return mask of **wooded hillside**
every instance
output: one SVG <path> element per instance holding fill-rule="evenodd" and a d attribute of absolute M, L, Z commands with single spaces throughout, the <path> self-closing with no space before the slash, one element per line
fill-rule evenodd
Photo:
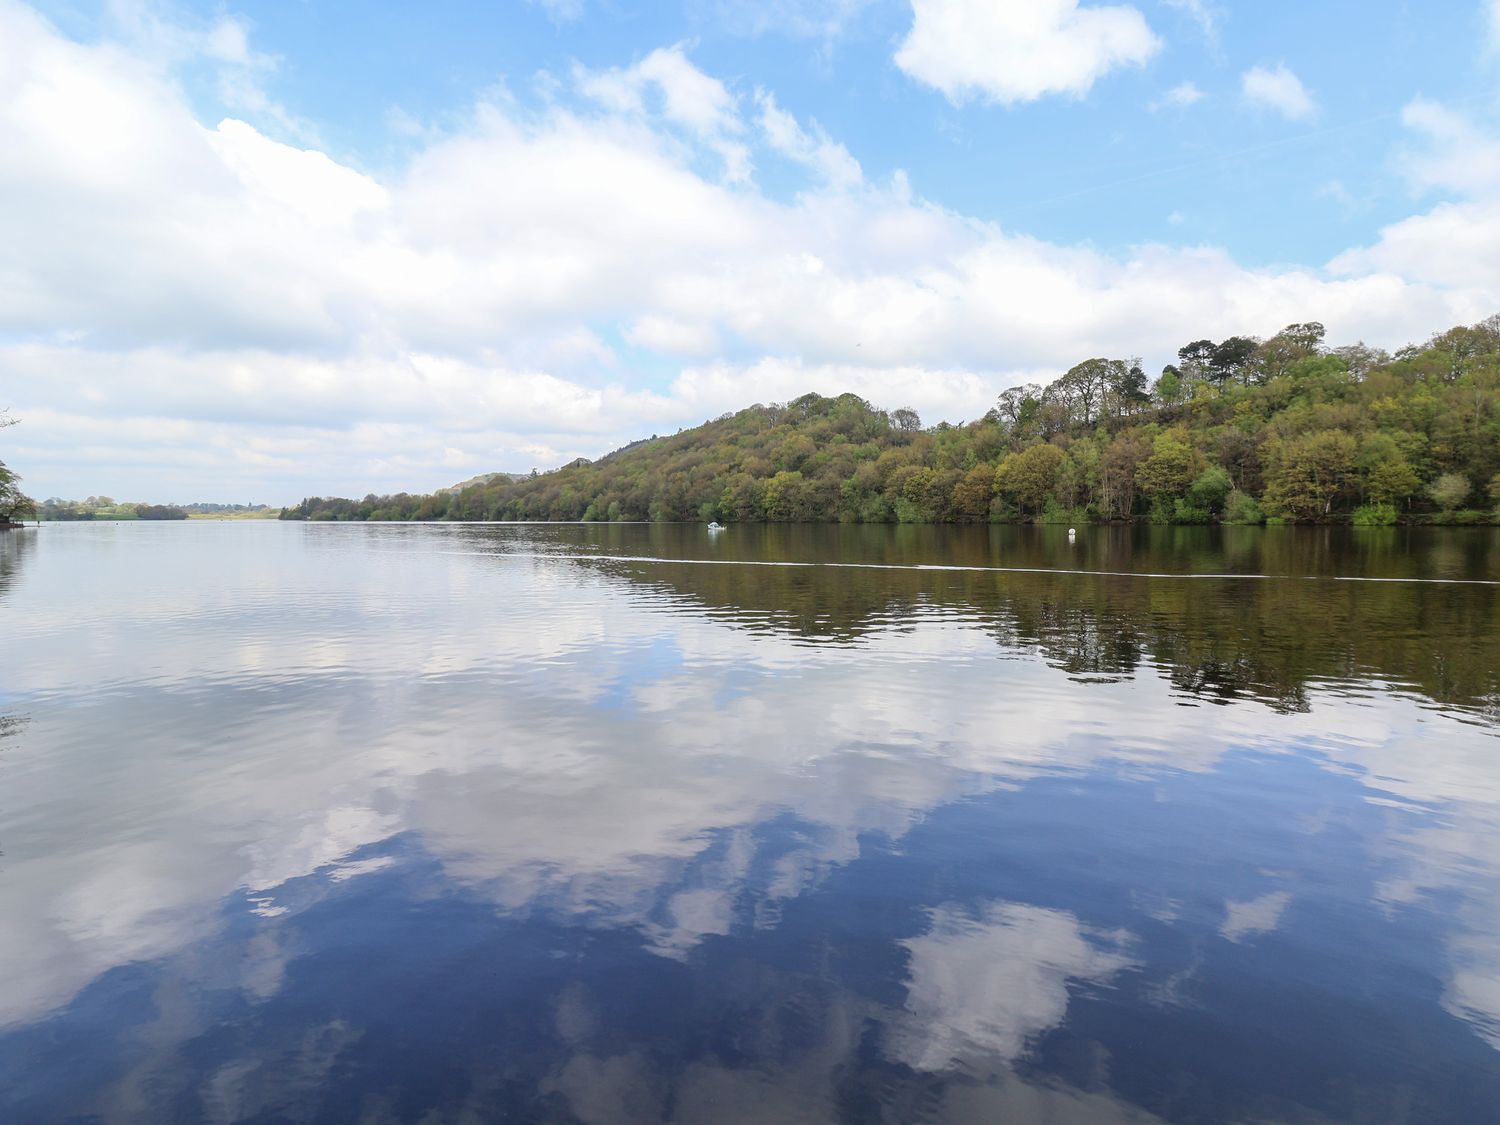
<path fill-rule="evenodd" d="M 1473 326 L 1453 328 L 1393 355 L 1361 345 L 1328 348 L 1321 323 L 1291 324 L 1271 339 L 1194 340 L 1151 382 L 1136 359 L 1091 358 L 1049 383 L 1008 389 L 981 420 L 924 428 L 914 411 L 877 409 L 853 393 L 831 398 L 810 394 L 786 404 L 755 405 L 674 435 L 638 442 L 606 457 L 527 478 L 497 478 L 456 492 L 343 499 L 310 498 L 284 512 L 282 519 L 651 520 L 930 522 L 1151 520 L 1158 522 L 1494 522 L 1500 501 L 1500 315 Z"/>

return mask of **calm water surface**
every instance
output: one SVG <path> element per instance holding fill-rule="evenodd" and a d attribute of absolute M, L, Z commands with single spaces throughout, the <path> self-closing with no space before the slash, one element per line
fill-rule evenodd
<path fill-rule="evenodd" d="M 195 523 L 64 525 L 0 534 L 0 1121 L 187 1121 L 1497 1121 L 1500 1093 L 1500 539 L 1492 532 L 1152 529 L 993 529 L 574 526 L 419 526 Z"/>

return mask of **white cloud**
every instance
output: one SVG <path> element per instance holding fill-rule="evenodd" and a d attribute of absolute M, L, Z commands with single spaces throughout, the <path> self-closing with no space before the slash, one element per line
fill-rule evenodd
<path fill-rule="evenodd" d="M 683 127 L 719 152 L 725 161 L 726 178 L 734 182 L 747 179 L 750 172 L 748 149 L 732 139 L 743 130 L 736 99 L 721 82 L 703 73 L 687 59 L 682 47 L 658 48 L 633 66 L 592 73 L 580 67 L 577 76 L 581 91 L 615 112 L 641 114 L 646 111 L 646 93 L 654 89 L 662 100 L 661 115 L 667 122 Z"/>
<path fill-rule="evenodd" d="M 1418 134 L 1423 144 L 1400 151 L 1398 164 L 1413 187 L 1420 191 L 1441 191 L 1457 196 L 1424 212 L 1385 226 L 1373 244 L 1343 252 L 1330 263 L 1330 273 L 1347 278 L 1378 275 L 1445 290 L 1453 295 L 1457 321 L 1470 322 L 1492 314 L 1500 305 L 1500 199 L 1500 138 L 1464 115 L 1433 102 L 1417 98 L 1403 109 L 1403 123 Z"/>
<path fill-rule="evenodd" d="M 648 315 L 639 318 L 626 332 L 626 338 L 633 346 L 655 351 L 666 355 L 700 357 L 712 355 L 719 347 L 719 338 L 711 326 L 700 323 L 692 324 L 666 316 Z"/>
<path fill-rule="evenodd" d="M 1500 207 L 1500 200 L 1443 203 L 1430 211 L 1386 226 L 1373 246 L 1343 252 L 1330 264 L 1333 272 L 1350 277 L 1380 275 L 1393 279 L 1398 277 L 1453 291 L 1466 311 L 1455 319 L 1469 324 L 1500 309 Z"/>
<path fill-rule="evenodd" d="M 1225 903 L 1226 917 L 1220 928 L 1221 935 L 1231 942 L 1241 943 L 1251 936 L 1274 931 L 1291 900 L 1289 892 L 1269 892 L 1253 900 Z"/>
<path fill-rule="evenodd" d="M 1217 46 L 1219 39 L 1219 23 L 1222 13 L 1217 7 L 1209 4 L 1202 0 L 1164 0 L 1167 6 L 1181 12 L 1197 24 L 1204 37 L 1210 45 Z"/>
<path fill-rule="evenodd" d="M 1104 982 L 1132 964 L 1128 956 L 1099 944 L 1099 935 L 1087 934 L 1073 914 L 1021 903 L 992 903 L 976 916 L 954 903 L 934 909 L 929 932 L 903 943 L 911 960 L 907 1007 L 913 1018 L 909 1034 L 895 1037 L 895 1054 L 899 1061 L 930 1071 L 982 1063 L 994 1055 L 1007 1062 L 1022 1054 L 1027 1038 L 1062 1023 L 1068 1007 L 1070 982 Z M 1116 945 L 1120 935 L 1110 935 Z"/>
<path fill-rule="evenodd" d="M 844 146 L 829 139 L 820 126 L 814 125 L 812 135 L 805 131 L 793 115 L 779 107 L 773 95 L 764 91 L 757 91 L 756 102 L 760 109 L 759 123 L 772 149 L 812 169 L 831 188 L 844 189 L 858 186 L 864 178 L 859 164 Z"/>
<path fill-rule="evenodd" d="M 1199 102 L 1207 95 L 1192 81 L 1185 81 L 1164 92 L 1162 96 L 1151 104 L 1151 109 L 1170 108 L 1183 109 L 1188 108 Z"/>
<path fill-rule="evenodd" d="M 1216 248 L 1143 245 L 1121 255 L 1043 241 L 945 209 L 916 195 L 902 174 L 874 184 L 843 145 L 785 111 L 768 91 L 747 99 L 695 68 L 681 47 L 653 52 L 631 67 L 574 74 L 585 108 L 522 109 L 511 99 L 482 100 L 458 126 L 410 134 L 411 158 L 379 176 L 347 166 L 311 144 L 287 145 L 243 120 L 198 121 L 165 66 L 117 45 L 71 43 L 29 10 L 0 3 L 0 331 L 0 387 L 27 425 L 7 433 L 8 458 L 40 495 L 115 492 L 141 497 L 294 499 L 305 492 L 435 487 L 484 469 L 527 468 L 589 454 L 755 401 L 851 388 L 885 406 L 915 405 L 929 420 L 975 418 L 1002 387 L 1062 370 L 1084 354 L 1172 355 L 1189 324 L 1195 334 L 1264 333 L 1315 312 L 1333 336 L 1391 346 L 1500 309 L 1500 217 L 1482 198 L 1434 208 L 1320 268 L 1247 269 Z M 750 176 L 752 154 L 778 154 L 809 170 L 807 187 L 788 201 L 768 197 Z M 621 340 L 658 358 L 629 370 L 610 342 Z M 221 54 L 253 49 L 225 32 Z M 742 175 L 723 174 L 737 147 Z"/>
<path fill-rule="evenodd" d="M 974 97 L 1006 105 L 1032 101 L 1050 94 L 1085 95 L 1097 79 L 1120 66 L 1144 64 L 1162 46 L 1137 8 L 1126 5 L 1080 7 L 1077 0 L 913 0 L 913 26 L 894 57 L 898 66 L 909 75 L 937 89 L 957 104 Z"/>
<path fill-rule="evenodd" d="M 389 204 L 389 193 L 371 178 L 341 165 L 317 150 L 302 150 L 274 142 L 244 122 L 226 118 L 205 139 L 225 169 L 233 175 L 249 196 L 291 213 L 315 225 L 337 229 L 355 223 L 361 215 L 380 212 Z"/>
<path fill-rule="evenodd" d="M 1241 77 L 1242 95 L 1249 104 L 1271 110 L 1292 121 L 1304 120 L 1314 116 L 1317 110 L 1316 104 L 1297 76 L 1283 64 L 1273 68 L 1257 66 L 1245 71 Z"/>
<path fill-rule="evenodd" d="M 313 547 L 292 559 L 286 535 L 255 536 L 213 585 L 195 581 L 202 555 L 189 549 L 161 559 L 123 600 L 119 582 L 95 580 L 96 552 L 60 552 L 50 579 L 73 591 L 73 614 L 59 621 L 14 602 L 6 626 L 29 657 L 6 671 L 13 700 L 46 699 L 69 687 L 77 704 L 26 731 L 27 752 L 48 761 L 97 734 L 99 706 L 126 723 L 149 714 L 154 736 L 133 759 L 92 768 L 16 771 L 8 798 L 17 808 L 53 808 L 65 796 L 77 824 L 105 824 L 168 792 L 147 839 L 103 850 L 89 832 L 66 832 L 9 860 L 7 925 L 0 929 L 0 1025 L 37 1019 L 112 966 L 171 955 L 225 921 L 225 896 L 245 894 L 265 914 L 302 908 L 309 900 L 276 883 L 334 863 L 333 878 L 358 878 L 361 849 L 409 832 L 452 878 L 504 908 L 562 909 L 578 924 L 637 927 L 669 955 L 718 930 L 751 865 L 755 824 L 789 812 L 809 829 L 777 862 L 771 900 L 795 897 L 856 856 L 869 833 L 898 838 L 941 804 L 1041 776 L 1077 776 L 1100 765 L 1137 776 L 1207 771 L 1246 745 L 1376 781 L 1369 798 L 1452 810 L 1441 822 L 1382 820 L 1392 880 L 1376 901 L 1412 901 L 1426 887 L 1442 888 L 1473 940 L 1460 948 L 1449 1001 L 1457 1011 L 1496 1014 L 1495 815 L 1491 734 L 1388 694 L 1340 711 L 1337 736 L 1316 687 L 1311 712 L 1274 717 L 1255 706 L 1186 708 L 1165 670 L 1145 665 L 1135 677 L 1074 695 L 1065 733 L 1052 721 L 1062 682 L 1043 652 L 1018 652 L 994 622 L 920 610 L 876 626 L 853 647 L 809 647 L 754 622 L 688 612 L 590 564 L 498 558 L 495 539 L 452 525 L 420 533 L 440 537 L 424 598 L 357 599 L 309 644 L 305 628 L 211 628 L 226 584 L 260 592 L 290 619 L 325 600 L 334 554 Z M 1123 934 L 1095 930 L 1067 911 L 1019 902 L 939 905 L 924 933 L 905 939 L 909 988 L 892 1055 L 919 1067 L 1018 1055 L 1027 1039 L 1064 1019 L 1074 982 L 1103 986 L 1130 961 Z M 223 786 L 222 756 L 203 752 L 201 724 L 166 692 L 122 693 L 115 673 L 125 660 L 152 670 L 151 684 L 232 683 L 219 717 L 238 738 L 246 767 L 232 791 Z M 567 583 L 543 630 L 515 628 L 515 610 L 540 583 Z M 1226 906 L 1225 922 L 1240 939 L 1277 924 L 1275 897 Z M 356 684 L 406 683 L 398 714 L 361 705 Z M 661 636 L 663 613 L 670 613 L 681 661 L 640 661 Z M 99 550 L 126 551 L 128 527 L 77 526 Z M 311 685 L 296 707 L 265 708 L 265 698 L 295 682 Z M 502 667 L 546 668 L 542 721 L 534 678 L 494 675 Z M 382 554 L 380 528 L 322 528 L 321 534 L 356 534 Z M 179 422 L 156 436 L 180 442 L 193 428 Z M 195 525 L 185 533 L 210 536 L 244 529 Z M 932 708 L 942 694 L 972 701 L 963 708 Z M 1438 733 L 1444 754 L 1413 756 Z M 1007 690 L 994 691 L 998 653 L 1005 671 Z M 627 697 L 594 706 L 624 683 Z M 366 643 L 377 623 L 386 644 Z M 714 857 L 722 832 L 736 837 Z"/>
<path fill-rule="evenodd" d="M 696 68 L 679 47 L 658 48 L 633 66 L 600 72 L 583 71 L 580 85 L 584 92 L 618 111 L 642 112 L 642 98 L 648 88 L 654 87 L 664 99 L 664 115 L 667 119 L 687 126 L 703 137 L 739 132 L 740 123 L 735 111 L 734 99 L 725 86 Z"/>
<path fill-rule="evenodd" d="M 720 364 L 686 369 L 673 383 L 671 394 L 691 412 L 706 418 L 748 404 L 750 394 L 757 401 L 785 401 L 811 391 L 833 396 L 851 390 L 872 401 L 894 406 L 911 405 L 931 421 L 946 419 L 956 421 L 978 418 L 994 403 L 994 382 L 979 374 L 962 370 L 931 369 L 918 366 L 885 366 L 866 368 L 851 364 L 810 365 L 798 360 L 768 358 L 743 366 Z"/>
<path fill-rule="evenodd" d="M 1465 115 L 1430 100 L 1417 98 L 1402 109 L 1402 123 L 1421 136 L 1426 145 L 1420 149 L 1409 149 L 1401 153 L 1399 169 L 1417 190 L 1453 190 L 1469 194 L 1500 190 L 1500 139 L 1486 132 Z"/>
<path fill-rule="evenodd" d="M 162 67 L 201 60 L 213 67 L 218 95 L 225 106 L 285 135 L 306 142 L 316 141 L 318 135 L 312 125 L 298 118 L 268 94 L 264 85 L 280 66 L 278 58 L 251 48 L 249 25 L 241 18 L 222 14 L 212 22 L 186 21 L 182 13 L 174 11 L 169 19 L 166 7 L 150 0 L 112 0 L 105 8 L 106 26 L 127 43 L 134 53 Z"/>

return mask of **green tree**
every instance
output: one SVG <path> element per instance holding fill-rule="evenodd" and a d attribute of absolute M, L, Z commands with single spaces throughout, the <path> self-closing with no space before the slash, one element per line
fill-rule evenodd
<path fill-rule="evenodd" d="M 1234 336 L 1223 341 L 1214 348 L 1209 367 L 1214 380 L 1222 384 L 1237 378 L 1244 382 L 1246 374 L 1250 369 L 1259 349 L 1259 342 L 1252 337 Z"/>
<path fill-rule="evenodd" d="M 1361 510 L 1365 521 L 1399 519 L 1434 478 L 1455 473 L 1476 484 L 1457 505 L 1482 500 L 1480 485 L 1500 475 L 1500 322 L 1499 318 L 1447 331 L 1390 356 L 1362 345 L 1328 349 L 1316 321 L 1289 325 L 1262 346 L 1248 336 L 1196 340 L 1180 352 L 1181 368 L 1165 367 L 1149 402 L 1140 403 L 1138 363 L 1096 358 L 1075 365 L 1049 386 L 1011 387 L 979 422 L 923 428 L 915 412 L 878 410 L 857 395 L 804 395 L 788 404 L 759 404 L 677 433 L 635 442 L 606 456 L 530 476 L 493 473 L 431 496 L 369 496 L 362 501 L 313 497 L 284 511 L 287 519 L 607 519 L 695 519 L 710 513 L 736 520 L 934 521 L 1052 517 L 1134 518 L 1147 506 L 1153 519 L 1170 522 L 1259 520 L 1262 510 L 1280 519 L 1314 520 Z M 48 515 L 89 519 L 96 511 L 125 512 L 98 500 L 47 505 Z"/>
<path fill-rule="evenodd" d="M 1367 490 L 1374 502 L 1398 506 L 1417 493 L 1421 486 L 1420 478 L 1403 456 L 1398 456 L 1382 461 L 1370 469 L 1367 480 Z"/>
<path fill-rule="evenodd" d="M 1212 465 L 1203 471 L 1188 488 L 1187 500 L 1194 508 L 1216 514 L 1222 511 L 1227 498 L 1232 489 L 1232 482 L 1227 471 L 1219 465 Z"/>
<path fill-rule="evenodd" d="M 1321 322 L 1311 321 L 1307 322 L 1292 324 L 1282 329 L 1278 336 L 1289 341 L 1307 354 L 1312 354 L 1320 349 L 1326 333 L 1325 326 Z"/>
<path fill-rule="evenodd" d="M 1276 443 L 1270 452 L 1272 464 L 1264 499 L 1267 506 L 1274 514 L 1296 520 L 1317 520 L 1330 513 L 1334 502 L 1346 489 L 1354 471 L 1356 448 L 1355 439 L 1344 430 L 1330 429 L 1301 435 L 1289 441 Z"/>
<path fill-rule="evenodd" d="M 795 521 L 804 518 L 803 503 L 803 478 L 800 472 L 780 471 L 765 484 L 763 493 L 764 513 L 767 520 L 773 522 Z"/>
<path fill-rule="evenodd" d="M 1027 384 L 1008 389 L 999 395 L 994 412 L 996 420 L 1012 437 L 1021 440 L 1033 433 L 1037 429 L 1038 416 L 1042 403 L 1043 388 L 1037 384 Z"/>
<path fill-rule="evenodd" d="M 1150 400 L 1147 377 L 1143 369 L 1139 358 L 1134 358 L 1127 364 L 1121 363 L 1113 372 L 1113 377 L 1110 389 L 1118 415 L 1128 415 L 1134 413 L 1149 404 Z"/>
<path fill-rule="evenodd" d="M 1362 343 L 1333 348 L 1331 353 L 1342 359 L 1351 377 L 1357 381 L 1362 381 L 1371 371 L 1384 366 L 1390 362 L 1390 355 L 1383 349 L 1370 347 Z"/>
<path fill-rule="evenodd" d="M 1390 433 L 1378 432 L 1367 437 L 1360 443 L 1357 466 L 1365 478 L 1365 491 L 1373 503 L 1398 507 L 1422 488 L 1420 478 L 1409 462 L 1400 444 Z"/>
<path fill-rule="evenodd" d="M 19 482 L 20 478 L 6 467 L 4 463 L 0 461 L 0 520 L 9 521 L 36 513 L 36 503 L 20 491 Z"/>
<path fill-rule="evenodd" d="M 952 505 L 956 518 L 963 522 L 981 522 L 988 519 L 995 486 L 995 472 L 985 465 L 974 465 L 954 486 Z"/>
<path fill-rule="evenodd" d="M 1093 358 L 1077 364 L 1052 384 L 1049 390 L 1052 397 L 1066 407 L 1072 420 L 1088 424 L 1096 418 L 1107 393 L 1126 379 L 1129 368 L 1123 361 L 1100 358 Z"/>
<path fill-rule="evenodd" d="M 1439 476 L 1429 487 L 1429 494 L 1443 512 L 1448 513 L 1460 507 L 1467 498 L 1471 490 L 1470 479 L 1459 473 L 1446 473 Z"/>
<path fill-rule="evenodd" d="M 999 466 L 995 479 L 996 490 L 1013 501 L 1024 514 L 1034 514 L 1041 511 L 1052 496 L 1066 455 L 1062 450 L 1050 444 L 1042 444 L 1008 455 Z"/>
<path fill-rule="evenodd" d="M 1254 358 L 1262 381 L 1287 375 L 1300 360 L 1318 354 L 1324 335 L 1324 326 L 1317 321 L 1289 325 L 1257 348 Z"/>
<path fill-rule="evenodd" d="M 1242 491 L 1235 490 L 1230 492 L 1226 499 L 1223 519 L 1225 523 L 1240 525 L 1254 525 L 1264 522 L 1264 515 L 1260 506 L 1253 497 Z"/>
<path fill-rule="evenodd" d="M 1201 459 L 1194 449 L 1178 436 L 1169 433 L 1160 435 L 1154 440 L 1151 454 L 1137 468 L 1136 479 L 1141 490 L 1158 502 L 1181 496 L 1200 471 Z"/>
<path fill-rule="evenodd" d="M 1136 475 L 1138 467 L 1151 453 L 1151 446 L 1137 433 L 1127 432 L 1116 436 L 1101 453 L 1099 464 L 1099 484 L 1100 514 L 1107 519 L 1127 519 L 1133 512 L 1136 494 Z"/>
<path fill-rule="evenodd" d="M 929 522 L 939 517 L 932 504 L 932 495 L 938 475 L 936 471 L 925 466 L 906 464 L 894 472 L 887 484 L 887 494 L 891 497 L 898 520 L 904 523 Z"/>
<path fill-rule="evenodd" d="M 892 411 L 890 416 L 891 422 L 897 430 L 908 433 L 915 433 L 922 429 L 920 417 L 917 411 L 908 407 L 903 407 Z"/>
<path fill-rule="evenodd" d="M 1184 346 L 1178 350 L 1178 355 L 1181 373 L 1189 379 L 1205 379 L 1211 377 L 1210 372 L 1213 365 L 1216 346 L 1211 339 L 1200 339 Z"/>
<path fill-rule="evenodd" d="M 1177 367 L 1169 364 L 1164 367 L 1155 385 L 1154 392 L 1157 399 L 1164 405 L 1174 405 L 1180 400 L 1182 393 L 1182 383 L 1181 374 Z"/>
<path fill-rule="evenodd" d="M 798 470 L 819 451 L 816 443 L 804 433 L 793 433 L 784 440 L 772 455 L 773 464 L 779 469 L 790 471 Z"/>

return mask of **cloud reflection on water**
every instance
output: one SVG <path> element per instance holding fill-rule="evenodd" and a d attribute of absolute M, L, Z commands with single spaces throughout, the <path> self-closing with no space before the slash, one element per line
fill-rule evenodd
<path fill-rule="evenodd" d="M 993 903 L 974 914 L 955 904 L 944 904 L 932 910 L 930 930 L 903 943 L 910 957 L 907 1009 L 914 1016 L 908 1033 L 896 1036 L 896 1055 L 911 1066 L 940 1071 L 957 1062 L 972 1066 L 1011 1061 L 1021 1054 L 1028 1037 L 1062 1023 L 1072 983 L 1103 983 L 1132 963 L 1117 947 L 1128 946 L 1128 934 L 1089 935 L 1070 913 L 1017 903 Z"/>
<path fill-rule="evenodd" d="M 1457 905 L 1436 927 L 1450 955 L 1444 1005 L 1499 1047 L 1500 1000 L 1487 985 L 1500 958 L 1495 917 L 1500 860 L 1489 846 L 1499 804 L 1491 730 L 1457 723 L 1398 694 L 1309 687 L 1310 710 L 1275 714 L 1255 705 L 1189 707 L 1168 666 L 1080 684 L 1043 651 L 999 640 L 989 621 L 951 606 L 914 604 L 844 645 L 808 646 L 793 632 L 750 628 L 605 566 L 432 551 L 422 537 L 330 544 L 327 529 L 199 529 L 180 557 L 163 558 L 120 533 L 59 528 L 7 640 L 36 658 L 8 666 L 6 689 L 36 720 L 0 757 L 6 787 L 0 885 L 9 924 L 0 931 L 0 1019 L 13 1030 L 58 1012 L 113 971 L 154 964 L 192 994 L 214 980 L 260 1006 L 287 997 L 289 967 L 323 947 L 300 928 L 362 881 L 423 902 L 455 894 L 515 923 L 624 935 L 643 953 L 698 971 L 721 950 L 790 936 L 788 916 L 833 896 L 873 853 L 899 855 L 963 803 L 1018 795 L 1009 809 L 1046 841 L 1060 798 L 1027 798 L 1038 783 L 1093 784 L 1217 807 L 1296 812 L 1301 820 L 1229 828 L 1268 870 L 1301 864 L 1349 811 L 1320 802 L 1357 799 L 1384 821 L 1328 855 L 1346 874 L 1380 868 L 1372 893 L 1380 910 L 1426 912 L 1435 893 Z M 887 1061 L 922 1071 L 990 1069 L 1009 1099 L 1034 1088 L 1012 1072 L 1030 1042 L 1068 1022 L 1072 989 L 1103 987 L 1152 958 L 1139 933 L 1153 914 L 1100 904 L 1093 919 L 1059 905 L 988 895 L 938 899 L 928 885 L 897 896 L 904 919 L 879 941 L 905 965 L 807 1000 L 819 1033 L 784 1062 L 756 1073 L 701 1057 L 668 1078 L 632 1050 L 598 1052 L 610 1017 L 559 1016 L 560 1028 L 599 1024 L 595 1036 L 561 1034 L 571 1055 L 547 1081 L 581 1116 L 586 1106 L 727 1104 L 831 1106 L 825 1071 L 856 1057 L 866 1023 L 885 1028 Z M 1174 904 L 1155 925 L 1254 947 L 1304 897 L 1329 891 L 1251 872 L 1211 902 L 1194 903 L 1191 871 L 1158 890 L 1139 868 L 1145 897 Z M 1121 847 L 1175 870 L 1189 841 L 1108 820 L 1078 823 L 1058 858 L 1016 855 L 1041 870 Z M 331 1060 L 365 1032 L 339 1021 L 307 1029 L 301 1058 Z M 250 1107 L 253 1064 L 228 1061 L 207 1081 L 215 1098 Z M 1279 761 L 1311 764 L 1343 789 L 1279 793 Z M 162 1005 L 153 1032 L 167 1041 L 206 1034 L 208 1016 Z M 780 1011 L 807 985 L 766 982 L 750 1001 Z M 245 950 L 242 968 L 201 967 L 219 942 Z M 70 585 L 108 554 L 114 586 Z M 254 546 L 227 557 L 215 535 L 248 534 Z M 1006 853 L 981 837 L 972 856 L 1004 863 Z M 1253 776 L 1225 762 L 1250 750 L 1259 764 Z M 1233 792 L 1249 776 L 1266 792 Z"/>

